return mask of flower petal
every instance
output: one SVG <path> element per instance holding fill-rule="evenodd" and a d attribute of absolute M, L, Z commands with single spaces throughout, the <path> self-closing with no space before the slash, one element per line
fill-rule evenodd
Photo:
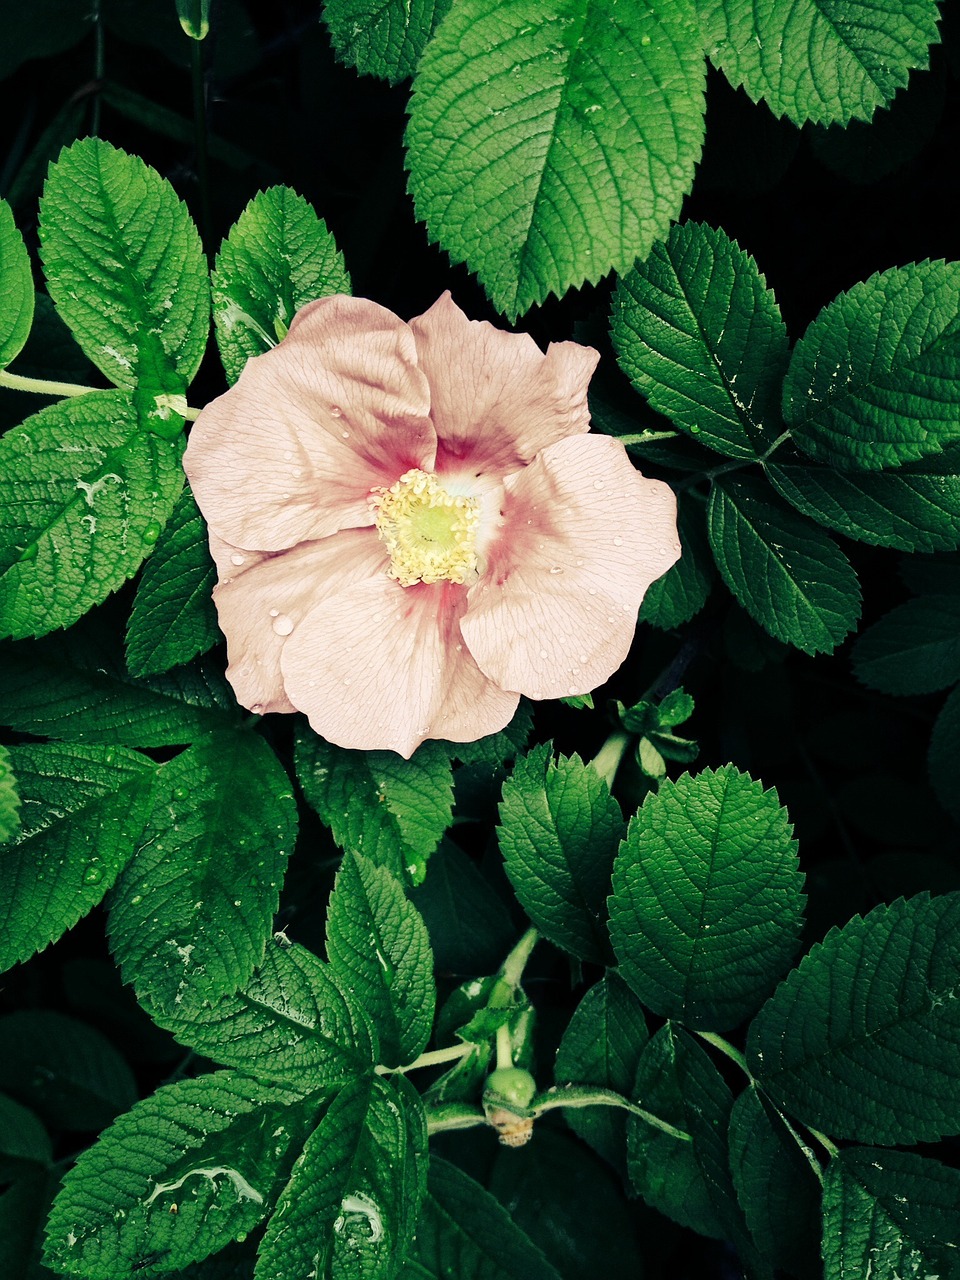
<path fill-rule="evenodd" d="M 505 333 L 486 322 L 468 320 L 446 292 L 425 314 L 409 322 L 416 339 L 420 365 L 431 387 L 431 416 L 438 435 L 437 473 L 508 474 L 532 459 L 543 448 L 567 436 L 588 431 L 587 385 L 600 357 L 594 349 L 571 342 L 552 343 L 544 355 L 529 335 Z"/>
<path fill-rule="evenodd" d="M 211 550 L 220 572 L 220 581 L 213 594 L 221 629 L 227 637 L 229 666 L 226 673 L 240 704 L 259 714 L 294 711 L 296 707 L 285 693 L 281 671 L 281 654 L 305 616 L 326 596 L 358 581 L 382 574 L 387 562 L 383 547 L 374 529 L 349 530 L 275 554 L 264 554 L 230 546 L 211 534 Z"/>
<path fill-rule="evenodd" d="M 680 557 L 677 533 L 675 497 L 667 484 L 643 477 L 631 464 L 622 445 L 610 437 L 592 435 L 567 438 L 549 447 L 528 467 L 506 478 L 502 533 L 489 548 L 479 581 L 468 591 L 469 606 L 461 622 L 462 633 L 481 670 L 499 685 L 539 699 L 589 692 L 607 679 L 625 659 L 635 633 L 637 612 L 646 589 Z"/>
<path fill-rule="evenodd" d="M 429 387 L 417 364 L 417 350 L 409 327 L 387 310 L 370 301 L 337 296 L 310 303 L 296 315 L 282 343 L 248 362 L 234 387 L 204 408 L 191 432 L 183 461 L 198 503 L 210 527 L 226 541 L 239 546 L 274 552 L 345 529 L 372 524 L 368 500 L 371 487 L 391 484 L 408 468 L 433 466 L 436 440 L 429 418 Z"/>
<path fill-rule="evenodd" d="M 390 749 L 408 758 L 426 737 L 471 741 L 502 729 L 511 720 L 518 703 L 518 694 L 504 692 L 480 672 L 460 638 L 458 619 L 465 605 L 465 591 L 454 584 L 419 585 L 405 588 L 384 575 L 351 585 L 317 605 L 290 636 L 280 656 L 285 690 L 296 707 L 307 714 L 312 727 L 330 742 L 353 749 Z"/>

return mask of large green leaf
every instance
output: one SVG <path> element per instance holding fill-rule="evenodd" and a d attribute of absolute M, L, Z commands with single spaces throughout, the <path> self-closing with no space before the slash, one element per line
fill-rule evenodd
<path fill-rule="evenodd" d="M 371 1025 L 358 1001 L 337 985 L 329 966 L 304 948 L 289 942 L 283 933 L 277 933 L 267 948 L 263 963 L 240 992 L 218 1000 L 192 1014 L 181 1014 L 178 1009 L 149 1009 L 155 1020 L 178 1040 L 215 1061 L 234 1067 L 262 1079 L 293 1084 L 307 1091 L 334 1086 L 368 1071 L 377 1060 L 378 1048 Z"/>
<path fill-rule="evenodd" d="M 856 574 L 842 551 L 824 531 L 775 499 L 761 480 L 750 477 L 722 478 L 713 486 L 708 512 L 708 534 L 716 562 L 724 581 L 749 614 L 773 637 L 811 654 L 832 651 L 855 625 L 860 613 L 860 592 Z"/>
<path fill-rule="evenodd" d="M 802 920 L 802 882 L 792 828 L 776 794 L 731 766 L 663 782 L 658 792 L 650 793 L 631 823 L 614 867 L 610 935 L 620 963 L 620 972 L 643 1002 L 657 1013 L 679 1019 L 689 1026 L 715 1030 L 733 1027 L 755 1011 L 794 955 Z"/>
<path fill-rule="evenodd" d="M 357 854 L 346 853 L 329 902 L 327 922 L 327 952 L 333 971 L 359 996 L 378 1029 L 383 1065 L 394 1067 L 411 1063 L 423 1049 L 431 1033 L 436 992 L 433 975 L 433 958 L 426 928 L 416 908 L 406 899 L 402 887 L 391 873 Z"/>
<path fill-rule="evenodd" d="M 937 41 L 937 0 L 900 0 L 892 4 L 878 5 L 862 0 L 698 0 L 708 55 L 735 86 L 743 85 L 753 101 L 763 100 L 777 116 L 786 115 L 799 124 L 807 120 L 828 123 L 870 118 L 876 108 L 889 102 L 907 80 L 910 69 L 927 65 L 929 45 Z"/>
<path fill-rule="evenodd" d="M 259 193 L 251 200 L 221 246 L 213 276 L 213 312 L 217 341 L 228 380 L 234 383 L 248 359 L 273 347 L 285 334 L 296 312 L 305 304 L 325 295 L 351 293 L 350 281 L 342 257 L 329 230 L 310 204 L 287 186 L 277 186 Z"/>
<path fill-rule="evenodd" d="M 38 635 L 72 624 L 86 611 L 103 600 L 133 574 L 153 548 L 182 488 L 181 441 L 165 439 L 147 430 L 128 395 L 105 390 L 52 404 L 7 433 L 0 442 L 0 500 L 5 516 L 0 541 L 0 634 L 17 638 Z"/>
<path fill-rule="evenodd" d="M 217 572 L 209 554 L 206 527 L 190 491 L 185 487 L 144 569 L 130 615 L 126 638 L 127 665 L 132 675 L 139 676 L 160 673 L 187 662 L 209 649 L 221 638 L 212 597 Z"/>
<path fill-rule="evenodd" d="M 825 1280 L 842 1280 L 854 1276 L 870 1277 L 874 1280 L 900 1280 L 904 1277 L 938 1276 L 943 1280 L 956 1280 L 960 1273 L 960 1260 L 957 1255 L 960 1190 L 960 1172 L 933 1159 L 906 1152 L 855 1146 L 841 1151 L 830 1161 L 823 1180 L 823 1255 Z"/>
<path fill-rule="evenodd" d="M 151 810 L 135 856 L 126 868 L 112 896 L 109 917 L 110 941 L 125 981 L 132 984 L 143 1002 L 187 1014 L 204 1001 L 236 993 L 262 961 L 271 933 L 288 856 L 297 838 L 297 811 L 288 778 L 268 745 L 249 731 L 210 735 L 157 770 Z"/>
<path fill-rule="evenodd" d="M 101 901 L 136 848 L 149 810 L 154 765 L 138 753 L 120 748 L 53 744 L 28 744 L 9 749 L 19 784 L 22 804 L 20 827 L 0 853 L 0 971 L 24 960 L 54 941 Z"/>
<path fill-rule="evenodd" d="M 33 320 L 35 295 L 29 258 L 21 235 L 15 224 L 11 210 L 6 201 L 0 200 L 0 369 L 5 368 L 19 353 L 27 341 Z"/>
<path fill-rule="evenodd" d="M 391 751 L 354 751 L 335 746 L 307 730 L 296 739 L 295 768 L 306 798 L 329 827 L 339 847 L 357 852 L 388 868 L 400 879 L 422 882 L 428 860 L 449 825 L 453 805 L 452 772 L 449 752 L 438 742 L 425 742 L 408 761 Z"/>
<path fill-rule="evenodd" d="M 606 783 L 576 755 L 553 760 L 550 744 L 539 746 L 518 761 L 509 780 L 504 784 L 498 835 L 507 873 L 525 911 L 546 937 L 578 958 L 603 963 L 607 951 L 605 920 L 611 868 L 624 828 L 621 812 Z"/>
<path fill-rule="evenodd" d="M 100 1032 L 76 1019 L 54 1011 L 37 1009 L 19 1011 L 0 1018 L 0 1088 L 36 1112 L 49 1127 L 79 1132 L 99 1130 L 132 1104 L 136 1097 L 136 1083 L 125 1058 Z"/>
<path fill-rule="evenodd" d="M 434 28 L 450 7 L 450 0 L 324 0 L 323 15 L 339 58 L 357 69 L 360 73 L 378 76 L 394 84 L 413 74 L 425 46 Z"/>
<path fill-rule="evenodd" d="M 600 1089 L 610 1089 L 628 1098 L 632 1095 L 640 1055 L 649 1037 L 643 1010 L 635 995 L 615 972 L 610 971 L 587 992 L 574 1012 L 557 1050 L 553 1076 L 558 1084 L 590 1085 Z M 565 1120 L 572 1129 L 620 1170 L 624 1172 L 626 1117 L 622 1109 L 599 1107 L 569 1108 L 564 1113 Z"/>
<path fill-rule="evenodd" d="M 704 606 L 715 578 L 712 558 L 706 532 L 703 508 L 695 499 L 678 496 L 678 531 L 682 549 L 681 559 L 649 587 L 644 595 L 639 612 L 638 619 L 664 630 L 676 628 L 691 620 Z"/>
<path fill-rule="evenodd" d="M 657 243 L 647 258 L 621 279 L 613 300 L 611 331 L 620 365 L 653 407 L 708 446 L 735 458 L 754 458 L 781 433 L 780 402 L 781 383 L 789 357 L 786 329 L 777 304 L 754 260 L 722 231 L 692 221 L 674 227 L 666 240 Z"/>
<path fill-rule="evenodd" d="M 255 1276 L 264 1280 L 313 1273 L 317 1276 L 390 1278 L 396 1275 L 407 1247 L 412 1243 L 422 1191 L 421 1165 L 426 1156 L 426 1121 L 418 1093 L 401 1078 L 393 1085 L 374 1078 L 353 1082 L 341 1090 L 303 1150 L 260 1247 Z"/>
<path fill-rule="evenodd" d="M 960 892 L 931 899 L 927 894 L 875 908 L 864 918 L 856 917 L 815 945 L 762 1009 L 750 1028 L 748 1048 L 751 1070 L 768 1094 L 786 1111 L 836 1137 L 891 1144 L 933 1141 L 960 1128 Z"/>
<path fill-rule="evenodd" d="M 414 1240 L 401 1274 L 403 1280 L 447 1280 L 451 1277 L 469 1277 L 473 1280 L 560 1280 L 559 1274 L 494 1197 L 464 1172 L 439 1158 L 433 1158 L 430 1167 L 428 1190 Z"/>
<path fill-rule="evenodd" d="M 40 229 L 43 262 L 51 296 L 88 357 L 115 385 L 131 389 L 139 385 L 153 395 L 176 395 L 195 376 L 205 349 L 209 323 L 209 284 L 197 228 L 169 183 L 142 161 L 97 138 L 84 138 L 65 150 L 49 173 L 41 202 Z M 155 403 L 151 411 L 154 426 L 170 429 L 169 408 Z"/>
<path fill-rule="evenodd" d="M 416 77 L 407 137 L 412 190 L 418 215 L 455 262 L 464 262 L 476 272 L 497 308 L 512 318 L 545 299 L 615 269 L 625 270 L 666 232 L 692 182 L 702 143 L 704 73 L 701 38 L 692 4 L 685 0 L 653 0 L 646 6 L 622 5 L 610 0 L 459 0 L 441 23 L 421 59 Z"/>
<path fill-rule="evenodd" d="M 960 680 L 960 597 L 949 595 L 929 595 L 907 601 L 884 616 L 861 635 L 854 650 L 853 665 L 858 678 L 872 688 L 896 695 L 922 694 L 940 691 Z"/>
<path fill-rule="evenodd" d="M 940 453 L 949 442 L 960 440 L 960 263 L 928 261 L 879 273 L 853 287 L 826 306 L 794 348 L 783 389 L 783 412 L 796 444 L 811 456 L 839 468 L 868 471 L 894 467 Z"/>
<path fill-rule="evenodd" d="M 893 471 L 875 472 L 844 472 L 828 466 L 767 464 L 766 475 L 778 493 L 805 515 L 842 534 L 867 543 L 912 552 L 931 552 L 955 549 L 960 543 L 960 457 L 954 447 L 943 454 Z"/>
<path fill-rule="evenodd" d="M 48 1222 L 45 1261 L 59 1273 L 97 1280 L 165 1275 L 209 1254 L 255 1227 L 271 1209 L 320 1104 L 318 1098 L 304 1100 L 295 1090 L 261 1084 L 239 1074 L 226 1071 L 165 1086 L 114 1123 L 67 1174 Z"/>

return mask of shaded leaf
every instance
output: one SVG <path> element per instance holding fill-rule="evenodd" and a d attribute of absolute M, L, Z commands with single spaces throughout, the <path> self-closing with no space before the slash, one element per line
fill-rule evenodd
<path fill-rule="evenodd" d="M 895 695 L 922 694 L 940 691 L 960 680 L 960 597 L 949 595 L 930 595 L 910 600 L 894 609 L 862 633 L 854 649 L 853 665 L 858 678 L 870 687 Z"/>
<path fill-rule="evenodd" d="M 378 76 L 394 84 L 412 75 L 431 33 L 450 7 L 450 0 L 418 0 L 414 3 L 395 0 L 325 0 L 324 16 L 335 50 L 342 61 L 355 67 L 360 73 Z"/>

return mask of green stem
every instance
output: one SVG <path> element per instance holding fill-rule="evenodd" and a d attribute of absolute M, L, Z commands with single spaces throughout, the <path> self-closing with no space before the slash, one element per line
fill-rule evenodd
<path fill-rule="evenodd" d="M 39 379 L 18 375 L 6 370 L 0 370 L 0 386 L 28 393 L 65 398 L 78 396 L 111 389 L 43 379 Z M 189 421 L 195 421 L 202 410 L 183 405 L 175 408 L 179 415 Z"/>
<path fill-rule="evenodd" d="M 513 1067 L 513 1056 L 510 1030 L 508 1024 L 502 1024 L 497 1028 L 496 1041 L 496 1064 L 497 1070 L 505 1070 Z"/>
<path fill-rule="evenodd" d="M 704 1041 L 711 1044 L 733 1062 L 752 1080 L 752 1076 L 744 1056 L 738 1049 L 716 1033 L 699 1031 L 695 1033 Z"/>
<path fill-rule="evenodd" d="M 206 91 L 203 62 L 204 41 L 191 40 L 191 65 L 196 162 L 200 199 L 202 238 L 209 254 L 212 243 L 212 228 L 207 138 Z"/>
<path fill-rule="evenodd" d="M 717 477 L 736 471 L 741 470 L 758 463 L 763 465 L 783 443 L 790 439 L 792 434 L 790 430 L 786 430 L 761 454 L 751 459 L 730 461 L 678 483 L 674 488 L 679 492 L 705 480 L 712 484 Z"/>
<path fill-rule="evenodd" d="M 592 768 L 607 784 L 608 788 L 612 789 L 615 776 L 631 739 L 631 735 L 623 730 L 615 730 L 606 740 L 595 757 L 590 763 Z"/>
<path fill-rule="evenodd" d="M 423 1053 L 412 1062 L 404 1066 L 394 1068 L 390 1068 L 380 1065 L 375 1068 L 375 1073 L 379 1075 L 398 1074 L 404 1074 L 409 1071 L 458 1060 L 475 1051 L 476 1046 L 469 1043 L 461 1043 L 456 1045 Z"/>

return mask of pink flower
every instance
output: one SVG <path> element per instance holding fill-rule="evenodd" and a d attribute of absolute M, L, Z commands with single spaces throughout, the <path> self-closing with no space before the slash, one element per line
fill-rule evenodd
<path fill-rule="evenodd" d="M 257 713 L 301 710 L 318 733 L 341 747 L 394 750 L 407 758 L 426 737 L 470 741 L 504 728 L 523 694 L 538 699 L 588 692 L 613 674 L 628 653 L 644 591 L 679 558 L 675 501 L 669 486 L 640 476 L 616 439 L 588 433 L 587 385 L 599 358 L 595 350 L 570 342 L 552 344 L 544 355 L 530 338 L 468 320 L 447 294 L 409 325 L 372 301 L 337 296 L 304 306 L 277 348 L 249 361 L 235 386 L 204 409 L 191 432 L 184 465 L 207 524 L 220 579 L 214 595 L 228 647 L 228 675 L 240 703 Z"/>

